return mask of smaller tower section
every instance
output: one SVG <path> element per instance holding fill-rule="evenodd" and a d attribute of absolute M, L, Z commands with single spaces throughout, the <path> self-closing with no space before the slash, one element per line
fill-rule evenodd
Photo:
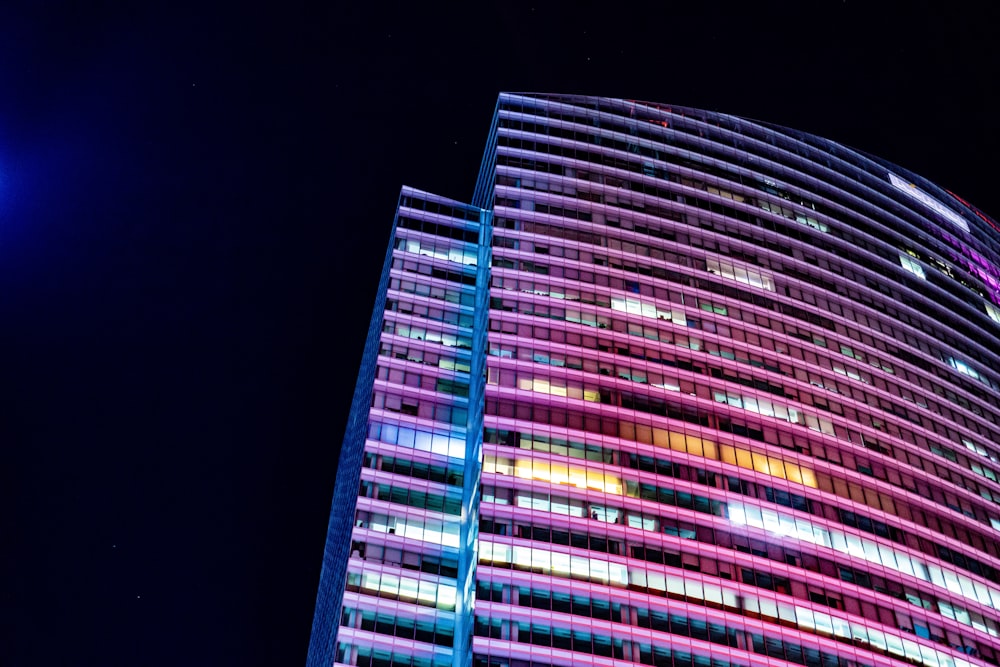
<path fill-rule="evenodd" d="M 321 609 L 329 609 L 325 633 L 314 629 L 308 664 L 325 666 L 338 663 L 362 666 L 375 663 L 409 667 L 451 667 L 456 656 L 467 662 L 471 632 L 467 622 L 474 585 L 478 518 L 475 514 L 481 441 L 482 351 L 486 326 L 476 321 L 486 316 L 486 308 L 477 308 L 478 293 L 485 299 L 488 261 L 488 214 L 481 209 L 404 187 L 397 210 L 390 245 L 342 453 L 316 617 L 319 623 Z M 340 579 L 341 600 L 335 600 L 338 586 L 334 579 Z"/>

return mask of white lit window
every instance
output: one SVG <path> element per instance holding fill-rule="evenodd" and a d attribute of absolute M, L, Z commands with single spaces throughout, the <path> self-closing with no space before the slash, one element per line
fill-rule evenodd
<path fill-rule="evenodd" d="M 879 544 L 873 540 L 839 530 L 822 528 L 807 520 L 796 519 L 777 511 L 731 501 L 727 503 L 727 515 L 730 522 L 735 525 L 759 528 L 773 534 L 826 546 L 889 569 L 915 576 L 947 589 L 953 593 L 988 606 L 1000 603 L 1000 590 L 975 582 L 967 576 L 915 558 L 901 551 Z M 1000 524 L 1000 520 L 990 519 L 996 528 Z"/>
<path fill-rule="evenodd" d="M 611 299 L 611 309 L 621 312 L 657 319 L 673 320 L 676 324 L 685 325 L 686 319 L 683 311 L 660 310 L 654 304 L 630 297 L 613 297 Z"/>
<path fill-rule="evenodd" d="M 980 374 L 973 368 L 961 360 L 950 357 L 946 360 L 950 366 L 967 376 L 979 380 L 981 379 Z"/>
<path fill-rule="evenodd" d="M 903 268 L 920 278 L 926 280 L 926 275 L 922 266 L 915 260 L 908 255 L 904 254 L 900 254 L 899 257 L 900 262 Z"/>
<path fill-rule="evenodd" d="M 800 223 L 822 232 L 828 232 L 829 228 L 826 224 L 820 222 L 814 218 L 800 213 L 795 213 L 795 220 Z"/>
<path fill-rule="evenodd" d="M 981 456 L 990 458 L 992 460 L 997 461 L 996 457 L 990 454 L 990 452 L 983 446 L 964 437 L 960 439 L 967 449 Z"/>
<path fill-rule="evenodd" d="M 771 276 L 758 270 L 750 269 L 728 262 L 711 259 L 706 261 L 708 271 L 721 277 L 734 280 L 741 283 L 775 292 L 775 285 Z"/>
<path fill-rule="evenodd" d="M 991 319 L 1000 324 L 1000 311 L 997 307 L 990 303 L 986 302 L 985 307 L 987 313 Z"/>
<path fill-rule="evenodd" d="M 969 231 L 968 223 L 958 214 L 918 188 L 913 184 L 909 183 L 892 173 L 888 173 L 888 177 L 891 183 L 901 191 L 922 204 L 936 213 L 959 227 L 965 231 Z"/>

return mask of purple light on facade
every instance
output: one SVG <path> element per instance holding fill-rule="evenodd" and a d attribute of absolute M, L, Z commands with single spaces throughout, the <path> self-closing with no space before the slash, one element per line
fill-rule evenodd
<path fill-rule="evenodd" d="M 521 667 L 636 664 L 715 667 L 794 664 L 844 667 L 910 665 L 962 667 L 1000 663 L 1000 314 L 983 295 L 995 292 L 1000 240 L 983 218 L 935 200 L 936 186 L 880 162 L 818 137 L 711 112 L 607 98 L 501 94 L 472 205 L 403 188 L 341 461 L 308 664 L 368 667 Z"/>

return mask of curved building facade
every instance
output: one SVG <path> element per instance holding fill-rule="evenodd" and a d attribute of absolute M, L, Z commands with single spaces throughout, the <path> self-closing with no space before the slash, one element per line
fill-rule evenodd
<path fill-rule="evenodd" d="M 310 664 L 368 667 L 570 667 L 577 664 L 731 667 L 793 664 L 846 667 L 910 665 L 961 667 L 1000 662 L 1000 226 L 961 199 L 904 169 L 815 136 L 717 113 L 625 100 L 574 96 L 502 94 L 499 100 L 472 206 L 406 188 L 401 197 L 340 463 L 309 658 Z"/>

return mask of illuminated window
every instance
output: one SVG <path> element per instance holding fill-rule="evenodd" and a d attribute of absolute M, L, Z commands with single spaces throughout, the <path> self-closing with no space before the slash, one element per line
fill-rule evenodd
<path fill-rule="evenodd" d="M 554 484 L 564 484 L 584 488 L 588 488 L 617 495 L 623 495 L 622 479 L 598 469 L 594 470 L 545 461 L 519 458 L 514 463 L 509 458 L 486 455 L 483 462 L 483 472 L 489 474 L 512 475 L 525 479 L 533 479 Z"/>
<path fill-rule="evenodd" d="M 987 313 L 994 322 L 1000 323 L 1000 311 L 997 307 L 992 304 L 987 302 L 985 304 L 985 308 Z"/>
<path fill-rule="evenodd" d="M 760 200 L 759 205 L 762 209 L 782 216 L 786 218 L 792 219 L 801 224 L 805 225 L 822 232 L 828 232 L 828 226 L 812 217 L 796 211 L 789 207 L 784 207 L 776 203 Z"/>
<path fill-rule="evenodd" d="M 735 525 L 759 528 L 773 534 L 831 548 L 905 574 L 912 575 L 946 589 L 955 594 L 988 606 L 996 607 L 1000 600 L 1000 590 L 974 581 L 965 575 L 911 556 L 903 551 L 883 545 L 879 545 L 876 541 L 840 530 L 823 528 L 808 520 L 797 518 L 766 508 L 729 501 L 726 510 L 729 521 Z"/>
<path fill-rule="evenodd" d="M 709 258 L 706 262 L 708 272 L 752 286 L 768 290 L 769 291 L 775 291 L 775 286 L 771 276 L 759 271 L 736 265 L 730 262 L 721 261 Z"/>
<path fill-rule="evenodd" d="M 448 610 L 454 610 L 456 602 L 456 587 L 447 583 L 437 583 L 429 581 L 397 576 L 392 574 L 366 571 L 361 573 L 360 586 L 361 591 L 375 594 L 392 599 L 400 599 L 426 606 L 430 606 Z"/>
<path fill-rule="evenodd" d="M 967 376 L 981 381 L 980 373 L 961 360 L 952 357 L 948 357 L 947 362 L 950 366 Z"/>
<path fill-rule="evenodd" d="M 918 201 L 928 208 L 955 225 L 968 232 L 970 229 L 967 222 L 957 213 L 953 211 L 929 195 L 924 192 L 915 185 L 906 181 L 891 173 L 888 173 L 888 177 L 893 186 L 910 197 Z"/>
<path fill-rule="evenodd" d="M 962 443 L 966 446 L 966 448 L 982 456 L 991 458 L 993 460 L 997 460 L 996 457 L 990 455 L 989 451 L 981 445 L 965 438 L 961 438 Z"/>
<path fill-rule="evenodd" d="M 915 260 L 908 255 L 904 254 L 900 254 L 899 257 L 900 262 L 903 268 L 920 278 L 926 280 L 926 275 L 921 265 Z"/>
<path fill-rule="evenodd" d="M 628 586 L 628 571 L 624 565 L 597 559 L 570 555 L 559 552 L 535 548 L 499 544 L 482 541 L 479 547 L 479 561 L 485 564 L 502 566 L 511 563 L 518 569 L 535 570 L 560 576 L 572 575 L 577 578 L 622 586 Z"/>
<path fill-rule="evenodd" d="M 613 297 L 611 299 L 611 305 L 612 309 L 617 311 L 651 318 L 660 319 L 671 320 L 680 325 L 686 325 L 686 319 L 683 311 L 675 310 L 661 310 L 651 303 L 642 301 L 632 297 Z"/>

